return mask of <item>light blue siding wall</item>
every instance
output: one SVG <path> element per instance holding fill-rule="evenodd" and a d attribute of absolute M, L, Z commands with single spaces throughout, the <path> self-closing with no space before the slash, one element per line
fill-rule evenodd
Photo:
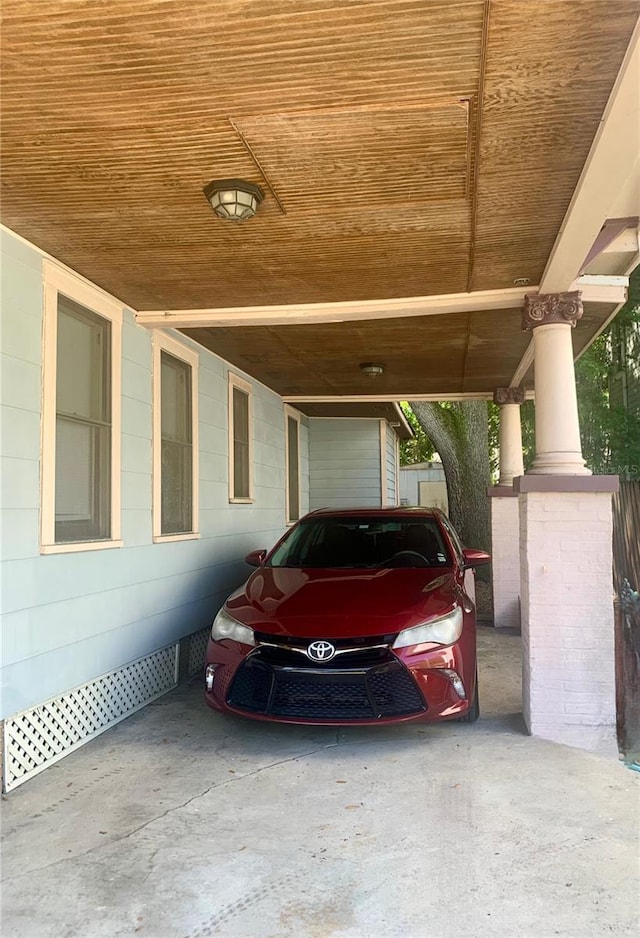
<path fill-rule="evenodd" d="M 374 419 L 341 419 L 309 418 L 309 460 L 310 508 L 376 506 L 381 505 L 381 481 L 380 428 L 379 421 Z"/>
<path fill-rule="evenodd" d="M 226 595 L 249 574 L 242 558 L 249 549 L 271 546 L 285 528 L 284 407 L 280 397 L 254 382 L 254 505 L 228 503 L 227 385 L 228 363 L 179 336 L 175 336 L 199 351 L 200 539 L 152 544 L 152 443 L 151 333 L 135 324 L 132 313 L 125 312 L 123 329 L 122 392 L 122 535 L 125 547 L 119 549 L 40 555 L 39 542 L 41 365 L 42 353 L 42 258 L 38 251 L 2 231 L 2 382 L 1 413 L 2 445 L 2 525 L 1 529 L 2 589 L 2 718 L 32 706 L 206 626 Z M 302 508 L 308 510 L 308 427 L 301 431 Z"/>
<path fill-rule="evenodd" d="M 397 471 L 396 454 L 397 436 L 394 429 L 388 423 L 386 426 L 386 464 L 387 486 L 387 496 L 386 505 L 393 506 L 398 503 L 398 495 L 396 489 L 396 479 Z"/>

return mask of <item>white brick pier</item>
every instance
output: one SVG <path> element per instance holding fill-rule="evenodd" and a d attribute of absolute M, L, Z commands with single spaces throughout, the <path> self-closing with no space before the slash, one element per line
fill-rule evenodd
<path fill-rule="evenodd" d="M 518 496 L 511 486 L 497 486 L 489 490 L 491 521 L 491 545 L 494 624 L 496 628 L 520 628 L 520 546 L 519 523 L 519 503 Z"/>
<path fill-rule="evenodd" d="M 617 752 L 615 722 L 614 623 L 612 571 L 612 492 L 617 486 L 617 477 L 524 476 L 514 483 L 519 491 L 521 564 L 523 669 L 523 713 L 530 734 L 587 749 Z"/>

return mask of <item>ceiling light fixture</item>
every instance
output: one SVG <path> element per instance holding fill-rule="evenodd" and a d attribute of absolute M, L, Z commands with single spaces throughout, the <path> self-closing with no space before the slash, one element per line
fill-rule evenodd
<path fill-rule="evenodd" d="M 383 374 L 384 370 L 384 366 L 374 363 L 368 362 L 366 363 L 361 363 L 359 367 L 362 373 L 366 376 L 370 378 L 375 378 Z"/>
<path fill-rule="evenodd" d="M 209 182 L 203 189 L 204 194 L 216 214 L 223 219 L 239 222 L 252 217 L 256 212 L 258 206 L 264 198 L 264 192 L 259 186 L 239 179 L 224 179 Z"/>

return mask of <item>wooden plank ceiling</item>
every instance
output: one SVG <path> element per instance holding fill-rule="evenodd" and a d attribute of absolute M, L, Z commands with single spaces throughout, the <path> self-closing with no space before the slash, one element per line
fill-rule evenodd
<path fill-rule="evenodd" d="M 516 277 L 538 282 L 576 184 L 639 13 L 637 0 L 376 0 L 216 0 L 2 0 L 2 206 L 4 224 L 138 310 L 226 307 L 407 297 L 510 287 Z M 460 391 L 485 390 L 509 379 L 526 343 L 513 312 L 390 323 L 197 332 L 198 339 L 281 390 L 369 388 L 345 369 L 378 356 L 410 377 L 410 386 L 427 393 L 431 374 Z M 237 176 L 263 186 L 267 195 L 254 220 L 234 226 L 215 217 L 201 191 L 205 182 Z M 321 343 L 323 366 L 308 354 Z"/>
<path fill-rule="evenodd" d="M 439 394 L 483 394 L 497 387 L 508 385 L 531 338 L 521 327 L 521 309 L 514 309 L 372 321 L 264 327 L 206 328 L 184 330 L 186 334 L 286 397 L 305 395 L 396 395 L 400 386 L 402 395 Z M 576 354 L 614 311 L 606 304 L 585 304 L 583 329 L 573 330 Z M 360 372 L 359 363 L 374 362 L 383 365 L 384 373 L 373 380 Z M 532 370 L 523 383 L 524 388 L 533 388 Z"/>

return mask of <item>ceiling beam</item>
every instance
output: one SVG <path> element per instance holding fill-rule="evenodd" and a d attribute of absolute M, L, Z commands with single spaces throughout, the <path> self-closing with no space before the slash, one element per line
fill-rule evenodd
<path fill-rule="evenodd" d="M 595 275 L 584 274 L 572 282 L 568 287 L 568 291 L 580 291 L 582 303 L 601 303 L 606 304 L 626 302 L 628 294 L 629 276 Z"/>
<path fill-rule="evenodd" d="M 602 254 L 620 252 L 629 253 L 638 252 L 638 224 L 640 219 L 636 216 L 624 218 L 608 219 L 604 224 L 581 267 L 580 274 L 584 273 L 591 264 Z"/>
<path fill-rule="evenodd" d="M 611 215 L 620 193 L 627 188 L 628 181 L 638 176 L 640 165 L 640 111 L 638 107 L 638 89 L 640 85 L 640 22 L 638 20 L 578 182 L 544 272 L 540 286 L 540 293 L 556 293 L 568 290 L 595 242 L 606 219 Z M 637 204 L 624 205 L 624 214 L 631 216 L 640 214 Z M 629 198 L 636 200 L 637 196 L 632 185 Z"/>
<path fill-rule="evenodd" d="M 399 403 L 403 401 L 442 401 L 493 400 L 493 391 L 489 392 L 465 393 L 450 393 L 418 394 L 407 392 L 401 394 L 387 393 L 380 394 L 342 395 L 282 395 L 282 401 L 290 404 L 319 403 Z M 528 399 L 534 399 L 534 391 L 526 391 L 524 396 Z"/>
<path fill-rule="evenodd" d="M 519 387 L 533 363 L 534 359 L 534 346 L 533 339 L 531 339 L 511 379 L 509 387 Z"/>
<path fill-rule="evenodd" d="M 135 315 L 138 324 L 153 328 L 197 328 L 201 327 L 270 326 L 293 324 L 330 323 L 354 321 L 414 317 L 464 312 L 489 311 L 497 309 L 516 309 L 522 307 L 526 293 L 537 292 L 537 287 L 513 287 L 508 289 L 394 299 L 252 307 L 215 308 L 195 310 L 155 311 L 140 311 Z"/>
<path fill-rule="evenodd" d="M 151 328 L 220 328 L 317 324 L 443 315 L 464 312 L 480 312 L 504 309 L 518 309 L 523 306 L 525 295 L 540 292 L 538 287 L 513 287 L 508 289 L 393 299 L 251 307 L 211 308 L 207 309 L 140 311 L 136 313 L 136 323 Z M 627 282 L 627 278 L 585 276 L 576 281 L 570 288 L 582 290 L 584 302 L 619 302 Z"/>

